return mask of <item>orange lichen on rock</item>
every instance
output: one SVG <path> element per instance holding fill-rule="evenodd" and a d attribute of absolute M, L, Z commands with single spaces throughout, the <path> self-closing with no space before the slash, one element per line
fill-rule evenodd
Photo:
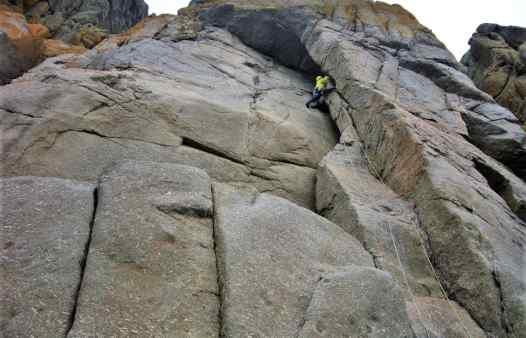
<path fill-rule="evenodd" d="M 12 11 L 6 10 L 0 10 L 0 30 L 7 34 L 10 40 L 15 41 L 20 39 L 29 38 L 31 37 L 31 32 L 29 28 L 25 18 L 23 14 Z"/>
<path fill-rule="evenodd" d="M 45 26 L 37 24 L 28 24 L 24 16 L 19 13 L 7 10 L 0 10 L 0 31 L 5 33 L 13 46 L 15 46 L 21 58 L 28 60 L 33 60 L 35 63 L 40 57 L 43 40 L 49 36 L 49 31 Z"/>
<path fill-rule="evenodd" d="M 43 56 L 47 58 L 48 57 L 52 57 L 64 54 L 81 54 L 86 52 L 86 48 L 80 46 L 70 45 L 60 40 L 52 39 L 48 39 L 44 41 L 43 52 Z"/>
<path fill-rule="evenodd" d="M 151 38 L 171 21 L 176 17 L 173 15 L 164 14 L 166 15 L 153 16 L 147 17 L 125 32 L 111 36 L 99 44 L 96 48 L 99 51 L 103 51 L 123 45 L 135 40 L 139 40 L 147 38 Z"/>
<path fill-rule="evenodd" d="M 324 0 L 324 14 L 330 16 L 336 15 L 346 18 L 350 23 L 362 25 L 366 25 L 378 27 L 387 33 L 393 33 L 398 34 L 404 38 L 413 38 L 417 32 L 422 31 L 429 32 L 429 30 L 419 23 L 417 19 L 409 12 L 399 5 L 391 5 L 380 1 L 362 0 Z"/>
<path fill-rule="evenodd" d="M 45 39 L 50 37 L 50 33 L 48 28 L 45 26 L 41 24 L 28 24 L 28 28 L 32 36 L 36 38 L 41 38 Z"/>

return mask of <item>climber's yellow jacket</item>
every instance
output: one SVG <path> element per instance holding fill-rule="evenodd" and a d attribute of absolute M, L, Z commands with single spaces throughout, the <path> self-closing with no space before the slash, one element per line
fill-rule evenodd
<path fill-rule="evenodd" d="M 329 76 L 317 76 L 316 79 L 315 90 L 321 91 L 327 87 L 329 80 Z"/>

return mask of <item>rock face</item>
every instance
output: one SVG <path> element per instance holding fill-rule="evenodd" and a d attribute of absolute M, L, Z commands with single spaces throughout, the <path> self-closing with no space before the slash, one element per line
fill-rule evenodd
<path fill-rule="evenodd" d="M 283 43 L 274 45 L 276 32 L 288 32 L 278 35 L 292 46 L 297 46 L 298 62 L 289 65 L 306 71 L 313 68 L 304 66 L 309 58 L 319 65 L 322 60 L 328 65 L 326 70 L 337 72 L 340 78 L 352 76 L 380 91 L 412 113 L 430 120 L 436 125 L 447 125 L 459 129 L 469 129 L 470 140 L 485 152 L 508 166 L 521 177 L 526 178 L 526 133 L 512 113 L 496 105 L 488 111 L 478 112 L 480 105 L 495 103 L 489 95 L 477 89 L 467 76 L 460 71 L 462 67 L 439 41 L 409 13 L 398 7 L 386 6 L 368 1 L 339 2 L 326 0 L 332 20 L 322 20 L 312 27 L 316 20 L 314 14 L 303 7 L 292 7 L 281 11 L 274 9 L 238 9 L 229 4 L 208 9 L 199 16 L 205 22 L 223 27 L 240 36 L 241 40 L 251 46 L 275 57 L 279 60 L 288 59 L 289 49 L 279 48 Z M 385 27 L 380 24 L 385 17 L 392 18 L 392 23 Z M 344 40 L 337 44 L 333 40 L 339 37 Z M 326 59 L 331 55 L 335 57 L 330 60 Z M 328 48 L 332 54 L 327 54 Z"/>
<path fill-rule="evenodd" d="M 506 27 L 493 24 L 481 24 L 470 41 L 470 51 L 463 57 L 462 62 L 468 69 L 468 73 L 477 86 L 494 97 L 498 103 L 509 109 L 524 123 L 526 122 L 526 28 L 510 26 Z"/>
<path fill-rule="evenodd" d="M 64 336 L 70 327 L 82 274 L 81 270 L 90 233 L 90 227 L 95 206 L 94 199 L 94 186 L 78 182 L 53 178 L 20 177 L 22 178 L 0 178 L 1 231 L 0 244 L 0 299 L 2 306 L 0 310 L 0 332 L 2 337 L 51 337 Z"/>
<path fill-rule="evenodd" d="M 109 336 L 212 337 L 219 331 L 218 315 L 219 305 L 212 223 L 212 207 L 211 184 L 207 174 L 199 169 L 168 164 L 136 162 L 125 162 L 112 169 L 101 177 L 98 209 L 74 326 L 67 337 Z"/>
<path fill-rule="evenodd" d="M 214 186 L 216 239 L 222 289 L 222 335 L 229 337 L 289 337 L 297 335 L 303 337 L 338 336 L 369 333 L 373 337 L 395 336 L 410 337 L 412 332 L 407 313 L 400 306 L 403 302 L 400 289 L 390 276 L 373 268 L 373 259 L 355 239 L 347 234 L 340 228 L 315 214 L 276 197 L 245 192 L 221 185 Z M 348 298 L 340 298 L 344 289 L 349 294 Z M 387 313 L 376 312 L 377 317 L 371 313 L 381 308 Z M 367 287 L 363 290 L 364 280 L 368 279 Z M 333 301 L 340 296 L 339 302 Z"/>
<path fill-rule="evenodd" d="M 274 192 L 306 206 L 313 206 L 314 178 L 317 164 L 336 143 L 336 134 L 329 117 L 318 111 L 310 111 L 303 105 L 308 96 L 309 82 L 305 76 L 277 64 L 240 43 L 238 39 L 223 30 L 209 29 L 201 34 L 199 41 L 182 41 L 177 43 L 146 38 L 119 48 L 86 55 L 80 59 L 81 68 L 69 68 L 50 60 L 32 71 L 25 79 L 4 88 L 0 94 L 0 104 L 6 148 L 2 175 L 25 175 L 30 173 L 95 181 L 105 167 L 119 159 L 153 160 L 199 166 L 208 170 L 211 176 L 224 182 L 236 182 L 256 186 L 262 191 Z M 30 123 L 21 126 L 22 120 Z"/>
<path fill-rule="evenodd" d="M 92 27 L 101 27 L 109 33 L 119 33 L 131 27 L 148 15 L 148 7 L 143 0 L 78 0 L 74 1 L 62 0 L 50 0 L 49 4 L 53 17 L 48 19 L 44 18 L 43 22 L 57 20 L 56 17 L 61 17 L 63 21 L 55 32 L 57 37 L 71 43 L 74 39 L 76 34 Z"/>
<path fill-rule="evenodd" d="M 1 176 L 8 182 L 25 181 L 18 176 L 33 176 L 46 192 L 58 182 L 97 189 L 97 198 L 81 205 L 97 207 L 93 227 L 77 242 L 70 240 L 76 227 L 61 230 L 78 254 L 53 260 L 76 284 L 62 307 L 50 307 L 56 337 L 108 336 L 235 337 L 526 337 L 526 183 L 526 135 L 514 114 L 475 86 L 443 44 L 403 8 L 370 1 L 216 0 L 195 1 L 178 15 L 151 16 L 127 32 L 111 36 L 86 53 L 52 57 L 0 89 Z M 27 193 L 9 203 L 7 228 L 21 230 L 12 236 L 32 239 L 31 247 L 53 248 L 47 237 L 31 237 L 35 222 L 45 224 L 56 207 L 86 200 L 48 201 L 44 195 Z M 320 111 L 304 107 L 310 95 L 312 76 L 320 72 L 330 74 L 335 88 Z M 44 312 L 26 311 L 14 320 L 11 312 L 1 312 L 3 328 L 30 330 L 16 323 L 49 322 Z M 35 296 L 6 278 L 18 298 L 9 304 L 33 304 Z M 43 199 L 30 216 L 15 206 Z M 22 265 L 26 256 L 12 254 L 13 267 Z M 39 294 L 56 287 L 37 284 Z M 70 260 L 86 260 L 73 270 Z M 32 328 L 48 330 L 47 323 Z"/>
<path fill-rule="evenodd" d="M 418 216 L 414 210 L 415 206 L 407 203 L 382 182 L 373 176 L 374 168 L 370 170 L 363 147 L 353 126 L 345 127 L 346 133 L 345 143 L 337 146 L 321 163 L 317 178 L 317 209 L 321 214 L 337 224 L 358 239 L 373 256 L 376 268 L 389 272 L 403 289 L 407 307 L 415 333 L 419 336 L 431 335 L 436 337 L 453 336 L 486 337 L 466 311 L 453 302 L 444 298 L 440 284 L 428 255 L 419 225 Z M 339 106 L 338 97 L 334 96 L 330 98 L 330 106 Z M 450 318 L 446 320 L 437 320 L 437 318 Z"/>
<path fill-rule="evenodd" d="M 414 334 L 408 324 L 407 314 L 404 308 L 399 285 L 394 282 L 389 274 L 370 268 L 349 267 L 348 271 L 330 274 L 326 275 L 319 283 L 313 295 L 307 311 L 305 322 L 299 334 L 300 337 L 342 337 L 346 336 L 357 337 L 410 337 Z"/>

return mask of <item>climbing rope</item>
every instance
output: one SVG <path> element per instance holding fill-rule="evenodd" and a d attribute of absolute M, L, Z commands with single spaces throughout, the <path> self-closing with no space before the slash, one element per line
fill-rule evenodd
<path fill-rule="evenodd" d="M 437 281 L 441 291 L 442 295 L 447 302 L 450 307 L 457 318 L 458 321 L 462 327 L 465 332 L 467 338 L 470 338 L 469 331 L 466 326 L 465 326 L 461 316 L 455 308 L 448 296 L 446 291 L 441 282 L 437 273 L 425 248 L 422 236 L 418 230 L 418 237 L 420 241 L 420 246 L 421 244 L 424 249 L 424 255 L 426 258 L 429 266 L 434 276 Z"/>
<path fill-rule="evenodd" d="M 465 325 L 460 315 L 451 302 L 444 287 L 443 286 L 427 252 L 422 235 L 417 227 L 417 236 L 429 266 L 433 275 L 439 286 L 442 295 L 457 318 L 459 323 L 465 332 L 466 338 L 470 338 L 469 331 Z M 416 301 L 416 297 L 412 291 L 404 268 L 401 259 L 396 240 L 393 234 L 391 224 L 387 222 L 388 231 L 390 235 L 401 270 L 409 292 L 412 298 L 420 320 L 428 338 L 430 338 L 428 330 L 423 323 L 421 311 Z M 378 180 L 386 185 L 385 181 L 371 161 L 364 147 L 361 147 L 361 151 L 367 162 L 369 169 Z M 428 313 L 428 318 L 432 318 L 431 317 Z"/>
<path fill-rule="evenodd" d="M 403 266 L 401 258 L 392 229 L 390 222 L 386 222 L 387 231 L 390 235 L 397 259 L 405 282 L 409 293 L 413 303 L 417 312 L 418 318 L 426 334 L 427 338 L 431 338 L 431 337 L 425 324 L 424 323 L 422 312 L 420 308 L 416 299 L 416 296 L 413 292 L 411 287 L 405 270 Z M 378 173 L 377 168 L 372 167 L 372 163 L 365 152 L 364 147 L 360 147 L 361 152 L 367 162 L 369 169 L 378 180 L 385 184 L 385 183 Z M 348 146 L 344 146 L 344 150 L 349 160 L 352 158 L 352 155 L 348 148 Z M 380 247 L 379 241 L 376 242 L 377 246 Z M 429 313 L 427 318 L 430 318 Z"/>
<path fill-rule="evenodd" d="M 414 304 L 421 324 L 425 331 L 427 338 L 431 338 L 427 328 L 424 323 L 422 314 L 418 305 L 416 297 L 411 288 L 407 275 L 403 266 L 401 258 L 392 229 L 390 222 L 386 222 L 387 227 L 387 231 L 389 232 L 400 268 L 409 292 Z M 428 317 L 431 318 L 429 315 L 428 313 Z"/>

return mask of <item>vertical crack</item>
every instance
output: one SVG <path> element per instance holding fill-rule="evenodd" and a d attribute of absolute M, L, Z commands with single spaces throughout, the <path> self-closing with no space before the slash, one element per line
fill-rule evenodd
<path fill-rule="evenodd" d="M 211 185 L 212 195 L 212 209 L 213 213 L 212 218 L 213 242 L 213 247 L 215 255 L 216 267 L 218 294 L 219 307 L 218 316 L 218 322 L 219 326 L 218 337 L 222 338 L 225 336 L 223 330 L 223 305 L 224 301 L 223 296 L 223 285 L 222 281 L 223 275 L 221 261 L 220 263 L 221 256 L 218 251 L 218 232 L 216 224 L 217 208 L 215 198 L 215 193 L 213 184 Z"/>
<path fill-rule="evenodd" d="M 81 291 L 85 273 L 89 252 L 91 245 L 92 238 L 96 215 L 98 207 L 98 188 L 95 188 L 93 194 L 93 210 L 91 219 L 89 225 L 89 231 L 88 238 L 85 245 L 84 252 L 82 259 L 80 262 L 80 278 L 74 296 L 74 306 L 69 318 L 69 323 L 66 332 L 66 337 L 68 336 L 74 325 L 76 317 L 78 311 L 79 301 Z"/>
<path fill-rule="evenodd" d="M 501 320 L 501 325 L 505 331 L 507 335 L 512 336 L 513 336 L 513 332 L 511 328 L 507 319 L 506 313 L 505 302 L 504 296 L 500 280 L 498 275 L 497 264 L 495 260 L 495 267 L 492 272 L 492 275 L 494 280 L 495 286 L 497 289 L 500 302 Z"/>
<path fill-rule="evenodd" d="M 308 311 L 310 307 L 315 294 L 317 289 L 320 282 L 324 279 L 322 275 L 320 275 L 314 285 L 312 286 L 311 291 L 306 302 L 306 305 L 303 312 L 303 315 L 298 326 L 297 332 L 293 337 L 297 338 L 301 337 L 301 334 L 307 322 Z"/>

